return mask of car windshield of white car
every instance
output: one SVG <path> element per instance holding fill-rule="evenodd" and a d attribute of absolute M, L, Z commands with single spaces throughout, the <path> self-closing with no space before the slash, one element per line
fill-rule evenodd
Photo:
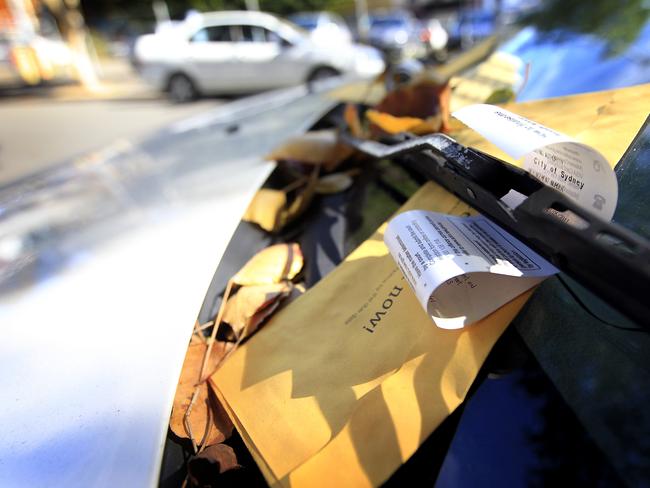
<path fill-rule="evenodd" d="M 248 25 L 240 25 L 242 26 L 237 26 L 239 34 L 238 40 L 244 42 L 279 42 L 278 35 L 260 26 Z"/>
<path fill-rule="evenodd" d="M 211 27 L 206 27 L 200 30 L 193 35 L 190 42 L 231 42 L 232 40 L 230 30 L 230 26 L 209 26 Z"/>

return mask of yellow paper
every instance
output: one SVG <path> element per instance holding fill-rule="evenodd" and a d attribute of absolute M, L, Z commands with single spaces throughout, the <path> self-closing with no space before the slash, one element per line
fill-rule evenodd
<path fill-rule="evenodd" d="M 531 294 L 524 294 L 473 326 L 459 331 L 442 330 L 436 327 L 422 309 L 383 244 L 383 226 L 321 282 L 280 313 L 256 336 L 235 353 L 212 378 L 218 393 L 270 484 L 288 486 L 377 486 L 389 477 L 463 400 L 481 365 L 494 343 Z M 459 214 L 470 211 L 469 207 L 434 183 L 428 183 L 412 197 L 402 209 L 422 208 L 444 213 Z"/>
<path fill-rule="evenodd" d="M 493 344 L 533 292 L 527 292 L 473 326 L 458 331 L 440 330 L 433 325 L 400 275 L 382 240 L 382 227 L 321 282 L 277 316 L 259 334 L 237 351 L 211 379 L 226 407 L 269 483 L 284 486 L 377 486 L 388 478 L 462 401 Z M 613 165 L 627 148 L 648 114 L 641 101 L 650 97 L 650 84 L 623 89 L 506 106 L 509 110 L 564 132 L 598 149 Z M 437 185 L 428 183 L 401 210 L 417 208 L 458 215 L 471 209 Z M 509 160 L 504 154 L 469 129 L 453 135 L 460 141 Z M 363 328 L 381 311 L 373 333 Z M 397 287 L 402 289 L 396 297 L 389 296 Z"/>
<path fill-rule="evenodd" d="M 513 112 L 570 136 L 578 141 L 588 145 L 599 151 L 608 161 L 613 168 L 630 144 L 647 117 L 650 110 L 645 102 L 650 98 L 650 83 L 631 87 L 521 103 L 504 104 L 503 107 Z M 453 133 L 452 137 L 464 144 L 476 148 L 510 163 L 521 166 L 520 162 L 513 159 L 471 129 L 464 129 Z"/>

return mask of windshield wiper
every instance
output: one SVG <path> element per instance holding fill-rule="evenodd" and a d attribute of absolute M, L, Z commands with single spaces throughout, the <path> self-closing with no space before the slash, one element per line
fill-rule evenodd
<path fill-rule="evenodd" d="M 523 170 L 476 150 L 464 146 L 444 134 L 434 134 L 420 137 L 404 134 L 388 137 L 380 142 L 356 138 L 345 132 L 340 135 L 342 140 L 362 153 L 377 159 L 390 159 L 405 165 L 426 178 L 435 181 L 513 234 L 566 273 L 638 324 L 649 329 L 650 305 L 647 294 L 650 289 L 650 241 L 617 224 L 605 221 L 580 207 L 559 192 L 543 184 Z"/>

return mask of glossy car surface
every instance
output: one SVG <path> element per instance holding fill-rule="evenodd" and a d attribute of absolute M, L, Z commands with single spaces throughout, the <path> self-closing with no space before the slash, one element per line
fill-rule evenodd
<path fill-rule="evenodd" d="M 4 404 L 0 412 L 0 486 L 152 486 L 174 478 L 159 469 L 171 403 L 194 319 L 200 308 L 202 319 L 211 319 L 220 282 L 215 279 L 202 308 L 201 301 L 248 199 L 270 171 L 260 157 L 279 142 L 308 128 L 334 105 L 326 93 L 310 93 L 303 87 L 263 95 L 178 123 L 137 144 L 117 145 L 0 189 L 0 314 L 2 325 L 0 383 Z M 648 415 L 648 334 L 618 325 L 618 318 L 584 289 L 552 279 L 543 285 L 490 358 L 463 408 L 456 411 L 397 473 L 392 486 L 435 484 L 439 486 L 618 485 L 644 486 L 650 478 L 647 458 L 650 423 Z M 372 170 L 377 183 L 361 201 L 362 191 L 323 197 L 322 207 L 331 211 L 315 213 L 319 231 L 306 235 L 301 242 L 307 256 L 307 281 L 314 283 L 405 200 L 420 182 L 403 185 L 406 177 L 397 165 L 387 162 Z M 605 47 L 579 70 L 578 83 L 562 83 L 562 73 L 577 73 L 570 63 L 553 73 L 534 68 L 521 98 L 530 99 L 649 81 L 644 54 L 633 41 L 618 57 Z M 650 136 L 646 135 L 619 174 L 622 199 L 615 220 L 649 237 L 647 190 Z M 270 241 L 258 228 L 243 242 L 233 241 L 242 261 L 223 259 L 220 277 L 225 280 L 253 253 Z M 552 66 L 561 45 L 541 33 L 534 41 L 519 44 L 516 53 L 535 53 L 533 63 Z M 570 38 L 587 36 L 609 46 L 606 38 L 565 29 Z M 609 63 L 611 78 L 600 71 L 601 63 Z M 408 469 L 415 467 L 418 476 L 409 478 Z M 339 210 L 346 201 L 351 214 Z"/>
<path fill-rule="evenodd" d="M 138 143 L 120 143 L 0 188 L 0 320 L 3 329 L 0 344 L 0 386 L 5 404 L 0 413 L 0 486 L 106 486 L 153 486 L 157 479 L 172 401 L 193 324 L 214 270 L 252 195 L 273 168 L 262 157 L 280 141 L 303 131 L 334 103 L 322 94 L 309 94 L 304 86 L 241 100 L 172 125 Z"/>

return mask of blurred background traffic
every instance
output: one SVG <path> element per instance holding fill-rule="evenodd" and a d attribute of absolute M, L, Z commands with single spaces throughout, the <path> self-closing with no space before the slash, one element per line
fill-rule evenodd
<path fill-rule="evenodd" d="M 467 48 L 534 9 L 540 3 L 536 0 L 456 0 L 276 0 L 272 1 L 176 0 L 108 1 L 52 0 L 1 0 L 0 5 L 0 81 L 4 89 L 75 80 L 88 91 L 101 91 L 103 78 L 110 82 L 110 72 L 115 60 L 127 62 L 143 77 L 178 101 L 194 98 L 201 92 L 243 92 L 293 84 L 339 74 L 374 75 L 383 70 L 383 59 L 393 63 L 407 58 L 429 62 L 444 62 L 454 50 Z M 271 68 L 271 76 L 255 80 L 246 65 L 265 73 Z"/>
<path fill-rule="evenodd" d="M 204 64 L 257 62 L 277 56 L 272 45 L 286 49 L 304 44 L 303 50 L 309 51 L 324 47 L 333 57 L 320 60 L 329 75 L 337 72 L 337 57 L 347 55 L 345 46 L 365 44 L 377 50 L 364 50 L 368 59 L 380 54 L 390 61 L 413 58 L 442 62 L 448 58 L 450 51 L 471 46 L 479 40 L 493 34 L 498 27 L 511 23 L 538 6 L 539 0 L 278 0 L 270 1 L 248 0 L 153 0 L 131 1 L 1 0 L 0 5 L 0 28 L 2 32 L 2 83 L 3 87 L 75 79 L 89 89 L 97 89 L 102 76 L 102 62 L 107 58 L 125 59 L 136 68 L 181 57 L 180 45 L 184 44 L 185 62 L 195 59 Z M 366 69 L 359 69 L 364 74 L 375 70 L 371 62 Z M 242 47 L 249 47 L 252 54 L 237 52 Z M 269 12 L 273 17 L 250 13 Z M 236 91 L 234 87 L 224 83 L 228 91 Z"/>
<path fill-rule="evenodd" d="M 437 92 L 450 93 L 450 107 L 485 102 L 524 101 L 650 83 L 650 0 L 0 0 L 0 315 L 3 327 L 0 345 L 0 385 L 6 396 L 0 415 L 4 442 L 0 442 L 0 486 L 44 486 L 103 483 L 112 486 L 155 484 L 171 399 L 193 321 L 219 261 L 252 198 L 274 168 L 264 157 L 280 144 L 312 128 L 322 134 L 312 140 L 337 147 L 336 131 L 321 121 L 343 100 L 377 105 L 386 92 L 425 73 Z M 630 378 L 638 372 L 619 359 L 637 346 L 637 342 L 603 363 L 607 378 L 600 388 L 583 388 L 601 381 L 589 361 L 577 376 L 573 367 L 554 369 L 568 385 L 580 406 L 599 406 L 606 415 L 588 415 L 591 420 L 632 480 L 649 478 L 638 468 L 647 429 L 601 430 L 613 418 L 643 419 L 640 407 L 646 403 L 634 381 L 625 381 L 627 395 L 611 395 L 623 369 Z M 364 205 L 365 191 L 331 196 L 340 208 L 356 207 L 352 218 L 332 206 L 317 219 L 324 232 L 302 240 L 332 266 L 347 252 L 343 244 L 349 225 L 368 235 L 397 208 L 397 201 L 414 190 L 390 185 L 396 166 L 373 165 L 358 178 L 366 185 L 366 173 L 376 180 L 378 206 Z M 308 209 L 319 167 L 296 186 L 284 182 L 279 209 Z M 631 117 L 605 101 L 594 103 L 586 99 L 595 127 L 601 112 L 622 125 Z M 573 450 L 573 431 L 562 424 L 551 453 Z M 589 360 L 611 354 L 598 340 L 579 348 Z M 267 245 L 273 237 L 252 231 L 233 244 Z M 645 169 L 626 173 L 628 180 L 647 181 Z M 481 456 L 491 472 L 508 472 L 488 457 Z M 587 479 L 606 480 L 585 461 Z M 571 328 L 571 338 L 588 337 L 587 328 Z M 200 323 L 215 317 L 208 300 Z M 553 363 L 560 348 L 540 335 L 539 343 L 551 344 Z M 224 270 L 236 271 L 240 266 L 223 258 Z M 210 296 L 217 296 L 219 280 L 210 285 Z M 516 399 L 515 410 L 529 415 Z M 510 463 L 524 477 L 520 463 Z M 370 90 L 362 80 L 375 80 Z M 607 140 L 619 138 L 613 129 Z"/>
<path fill-rule="evenodd" d="M 375 79 L 387 70 L 386 83 L 403 82 L 427 67 L 446 66 L 464 52 L 491 38 L 491 50 L 502 54 L 496 64 L 515 74 L 510 84 L 520 100 L 577 93 L 650 81 L 649 0 L 629 0 L 625 2 L 561 0 L 0 0 L 0 183 L 5 183 L 123 138 L 136 139 L 175 120 L 216 107 L 235 96 L 304 84 L 308 87 L 326 78 Z"/>

